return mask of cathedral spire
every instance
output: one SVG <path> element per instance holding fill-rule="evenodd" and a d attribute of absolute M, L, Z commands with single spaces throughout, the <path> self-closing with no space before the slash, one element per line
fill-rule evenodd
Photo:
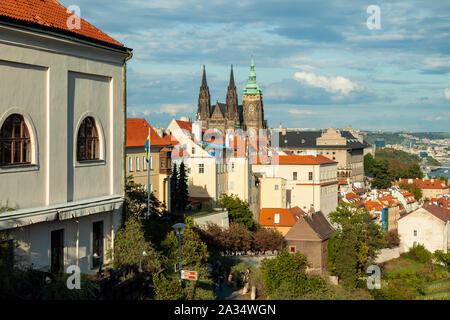
<path fill-rule="evenodd" d="M 233 65 L 231 65 L 231 69 L 230 76 L 229 84 L 228 88 L 231 89 L 235 88 L 234 76 L 233 71 Z"/>
<path fill-rule="evenodd" d="M 202 82 L 199 93 L 198 103 L 197 116 L 197 120 L 205 121 L 206 120 L 210 117 L 210 108 L 211 110 L 210 101 L 210 94 L 209 89 L 207 84 L 206 75 L 205 65 L 203 65 L 203 71 Z"/>
<path fill-rule="evenodd" d="M 260 94 L 263 92 L 262 91 L 256 81 L 256 76 L 253 55 L 251 55 L 251 62 L 250 66 L 249 79 L 247 84 L 243 91 L 243 94 L 252 95 Z"/>
<path fill-rule="evenodd" d="M 203 65 L 203 72 L 202 83 L 201 88 L 206 88 L 208 87 L 207 84 L 206 76 L 205 65 Z"/>

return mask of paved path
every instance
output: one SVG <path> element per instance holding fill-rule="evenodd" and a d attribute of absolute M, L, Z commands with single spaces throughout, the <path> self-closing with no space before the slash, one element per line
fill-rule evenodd
<path fill-rule="evenodd" d="M 239 293 L 240 290 L 233 291 L 233 289 L 225 283 L 222 285 L 222 289 L 220 290 L 217 289 L 216 294 L 216 299 L 219 300 L 243 300 L 242 296 Z"/>

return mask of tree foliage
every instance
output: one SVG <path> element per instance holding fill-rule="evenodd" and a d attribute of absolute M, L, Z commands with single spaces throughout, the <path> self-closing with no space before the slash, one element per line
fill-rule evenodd
<path fill-rule="evenodd" d="M 272 251 L 276 250 L 280 251 L 286 247 L 286 241 L 282 234 L 278 230 L 274 229 L 258 228 L 256 232 L 254 233 L 253 238 L 253 250 L 256 252 L 261 252 L 265 253 L 267 251 Z"/>
<path fill-rule="evenodd" d="M 372 154 L 369 153 L 365 155 L 363 159 L 364 167 L 364 173 L 367 174 L 373 174 L 373 170 L 375 162 L 375 160 L 372 155 Z"/>
<path fill-rule="evenodd" d="M 372 188 L 384 189 L 390 187 L 393 180 L 393 177 L 391 173 L 388 168 L 389 164 L 387 160 L 383 159 L 375 159 L 374 166 L 373 164 L 373 169 L 374 179 L 372 183 Z"/>
<path fill-rule="evenodd" d="M 223 208 L 227 209 L 229 215 L 230 221 L 240 224 L 249 229 L 254 230 L 256 226 L 254 221 L 252 212 L 249 209 L 249 205 L 247 201 L 244 201 L 235 195 L 231 195 L 231 196 L 222 193 L 217 204 Z"/>
<path fill-rule="evenodd" d="M 129 216 L 133 216 L 141 218 L 148 216 L 148 192 L 144 190 L 141 184 L 135 183 L 132 176 L 128 176 L 126 180 L 125 193 L 125 206 L 126 218 Z M 155 215 L 162 215 L 165 211 L 165 207 L 151 192 L 150 197 L 150 216 Z"/>
<path fill-rule="evenodd" d="M 139 219 L 134 216 L 130 216 L 125 222 L 124 226 L 119 230 L 115 238 L 113 253 L 113 264 L 114 268 L 121 268 L 128 265 L 139 265 L 142 254 L 145 251 L 147 255 L 142 257 L 142 266 L 151 269 L 159 269 L 161 266 L 161 258 L 150 242 L 146 241 L 142 224 Z"/>
<path fill-rule="evenodd" d="M 378 254 L 380 249 L 385 247 L 384 233 L 379 225 L 375 221 L 365 208 L 356 208 L 353 204 L 341 203 L 333 212 L 329 213 L 329 218 L 331 222 L 337 228 L 337 233 L 330 238 L 328 245 L 328 264 L 330 271 L 338 276 L 348 287 L 355 287 L 357 278 L 364 275 L 369 256 L 374 260 Z"/>
<path fill-rule="evenodd" d="M 385 236 L 385 240 L 388 248 L 394 248 L 399 246 L 400 242 L 400 237 L 397 230 L 391 230 L 387 232 Z"/>
<path fill-rule="evenodd" d="M 178 166 L 174 163 L 173 166 L 172 171 L 170 179 L 171 185 L 171 208 L 172 212 L 183 212 L 188 204 L 189 203 L 188 198 L 189 198 L 188 187 L 188 182 L 187 171 L 185 167 L 184 162 L 180 162 L 182 163 Z"/>
<path fill-rule="evenodd" d="M 422 198 L 423 194 L 422 190 L 418 184 L 414 183 L 408 183 L 405 181 L 403 181 L 399 186 L 400 188 L 408 191 L 413 194 L 416 201 L 418 201 Z"/>

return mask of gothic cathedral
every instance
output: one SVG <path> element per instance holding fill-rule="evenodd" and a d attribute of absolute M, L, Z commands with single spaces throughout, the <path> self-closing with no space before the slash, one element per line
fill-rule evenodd
<path fill-rule="evenodd" d="M 267 129 L 267 124 L 264 118 L 264 112 L 262 96 L 262 91 L 256 81 L 256 77 L 253 58 L 252 56 L 250 68 L 249 79 L 247 84 L 243 91 L 242 101 L 242 105 L 238 105 L 238 98 L 234 80 L 233 67 L 231 66 L 230 76 L 226 100 L 226 104 L 218 102 L 212 107 L 211 106 L 209 89 L 207 84 L 205 66 L 203 69 L 202 83 L 199 94 L 197 116 L 197 120 L 202 122 L 202 127 L 206 129 L 217 129 L 224 135 L 226 131 L 231 129 L 254 130 L 258 133 L 260 129 Z"/>

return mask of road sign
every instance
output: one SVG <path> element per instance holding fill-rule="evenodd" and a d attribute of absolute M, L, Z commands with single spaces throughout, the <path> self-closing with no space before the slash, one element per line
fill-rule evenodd
<path fill-rule="evenodd" d="M 197 271 L 182 270 L 181 277 L 182 279 L 191 280 L 197 280 L 198 278 L 198 276 Z"/>

